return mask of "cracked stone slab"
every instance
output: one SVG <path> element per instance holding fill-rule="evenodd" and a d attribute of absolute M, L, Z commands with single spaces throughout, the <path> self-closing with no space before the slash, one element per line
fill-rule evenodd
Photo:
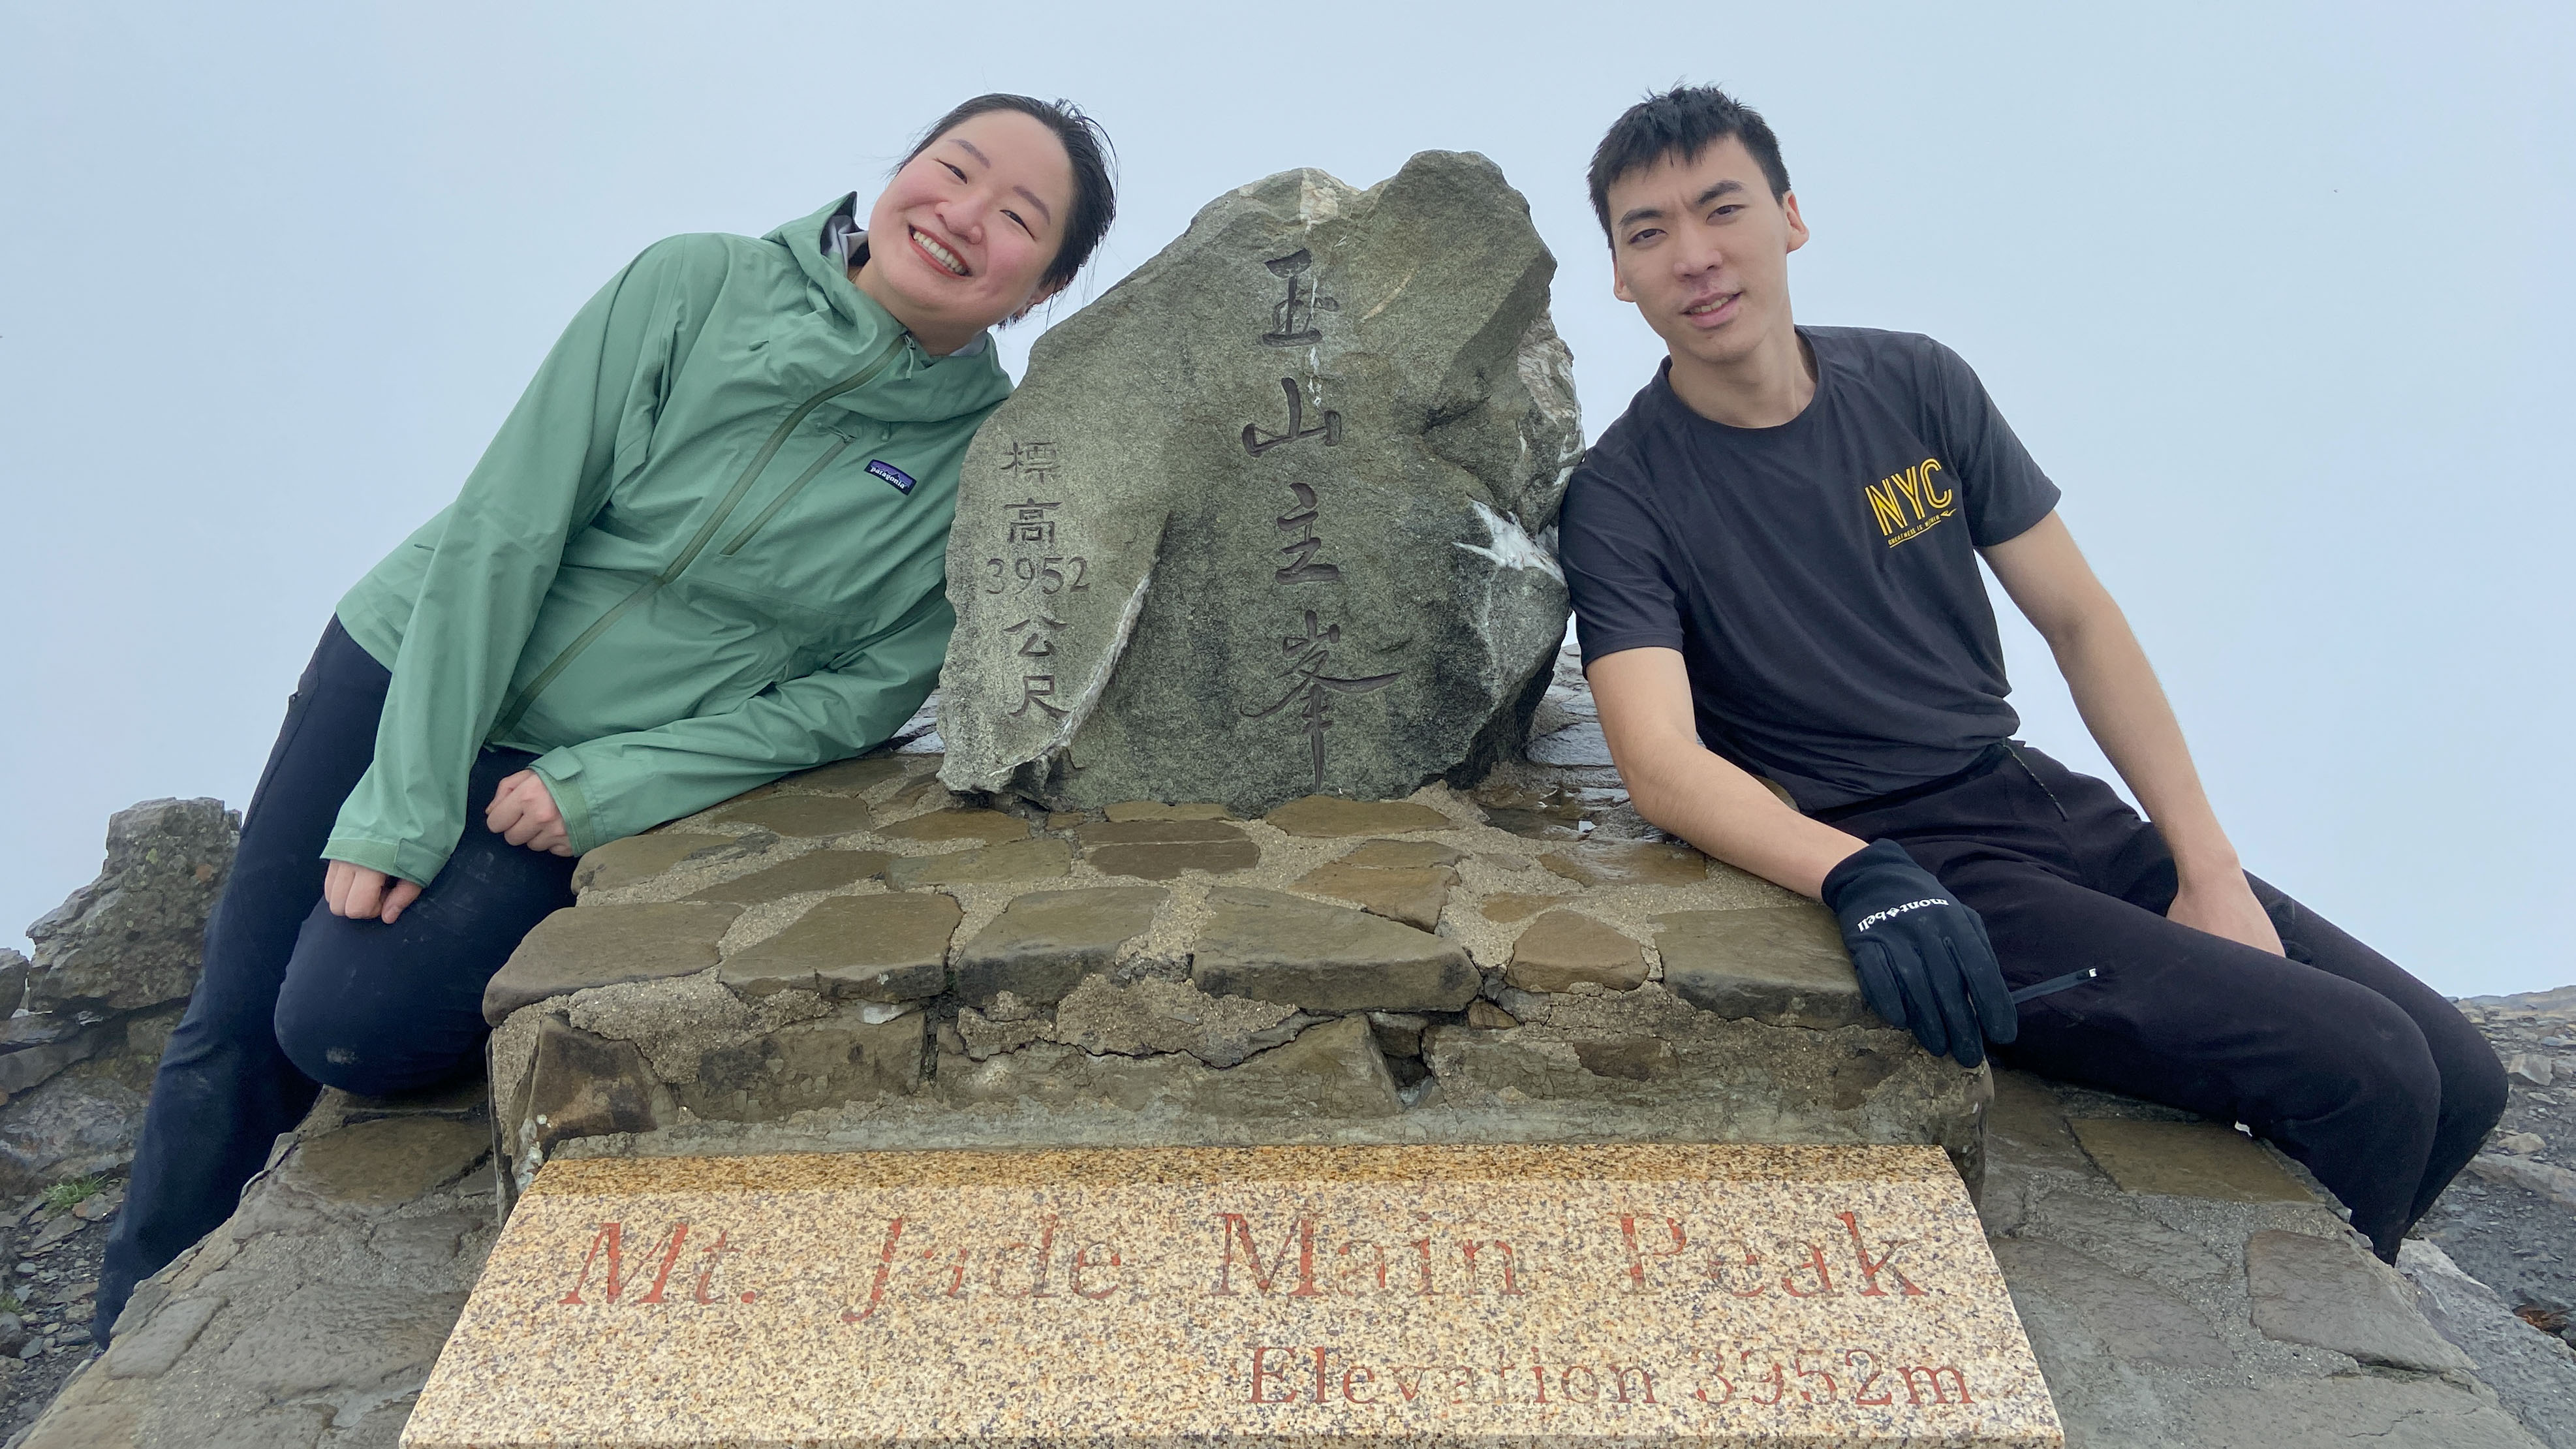
<path fill-rule="evenodd" d="M 571 884 L 576 891 L 613 889 L 653 879 L 694 856 L 726 850 L 735 845 L 730 837 L 671 833 L 633 836 L 604 844 L 583 855 L 576 865 Z"/>
<path fill-rule="evenodd" d="M 2324 1348 L 2365 1361 L 2433 1373 L 2474 1368 L 2471 1358 L 2438 1334 L 2411 1303 L 2403 1280 L 2349 1237 L 2332 1239 L 2274 1229 L 2255 1232 L 2246 1242 L 2245 1259 L 2254 1325 L 2270 1338 Z"/>
<path fill-rule="evenodd" d="M 685 899 L 752 906 L 802 893 L 840 889 L 883 874 L 895 857 L 886 851 L 826 849 L 809 852 L 773 866 L 712 885 L 692 894 Z"/>
<path fill-rule="evenodd" d="M 921 1085 L 927 1013 L 913 1008 L 879 1020 L 868 1006 L 849 1006 L 829 1017 L 790 1024 L 747 1042 L 709 1050 L 700 1057 L 696 1079 L 674 1089 L 681 1105 L 703 1119 L 746 1122 L 769 1122 L 798 1112 L 911 1093 Z"/>
<path fill-rule="evenodd" d="M 836 795 L 773 794 L 727 808 L 718 818 L 721 822 L 751 824 L 789 838 L 824 838 L 871 829 L 875 819 L 871 807 L 862 799 Z"/>
<path fill-rule="evenodd" d="M 1370 839 L 1337 858 L 1336 863 L 1347 867 L 1379 869 L 1422 869 L 1453 866 L 1464 857 L 1464 851 L 1433 841 L 1404 841 L 1388 839 Z"/>
<path fill-rule="evenodd" d="M 1555 849 L 1540 858 L 1540 864 L 1550 872 L 1589 888 L 1636 886 L 1683 886 L 1704 883 L 1709 877 L 1710 859 L 1688 845 L 1638 841 L 1588 841 Z"/>
<path fill-rule="evenodd" d="M 550 1150 L 555 1143 L 569 1138 L 647 1131 L 659 1125 L 659 1084 L 637 1045 L 588 1032 L 550 1015 L 541 1022 L 524 1084 L 511 1091 L 503 1115 L 505 1137 L 516 1134 L 511 1150 L 523 1154 L 529 1146 Z"/>
<path fill-rule="evenodd" d="M 962 999 L 980 1005 L 990 1003 L 998 993 L 1008 991 L 1024 1002 L 1043 1005 L 1058 1002 L 1087 974 L 1107 968 L 1122 947 L 1150 929 L 1169 892 L 1153 887 L 1097 887 L 1089 889 L 1024 893 L 1016 897 L 960 950 L 954 988 Z"/>
<path fill-rule="evenodd" d="M 1876 1022 L 1865 1003 L 1834 917 L 1816 905 L 1664 913 L 1652 917 L 1667 988 L 1701 1009 L 1724 1016 L 1819 1029 Z"/>
<path fill-rule="evenodd" d="M 2210 1122 L 2178 1122 L 2123 1118 L 2070 1119 L 2069 1126 L 2088 1155 L 2126 1192 L 2166 1194 L 2241 1203 L 2313 1203 L 2313 1195 L 2278 1166 L 2251 1140 L 2227 1126 Z"/>
<path fill-rule="evenodd" d="M 1564 894 L 1544 894 L 1508 892 L 1486 896 L 1478 905 L 1479 912 L 1488 920 L 1499 923 L 1516 922 L 1566 903 L 1572 898 Z"/>
<path fill-rule="evenodd" d="M 1294 889 L 1349 901 L 1369 912 L 1428 932 L 1435 928 L 1457 874 L 1444 865 L 1404 868 L 1373 868 L 1336 860 L 1314 869 L 1294 882 Z"/>
<path fill-rule="evenodd" d="M 845 760 L 785 777 L 777 782 L 782 788 L 819 794 L 861 795 L 909 773 L 909 765 L 895 756 L 872 756 Z"/>
<path fill-rule="evenodd" d="M 556 911 L 537 924 L 487 985 L 482 999 L 485 1021 L 497 1026 L 518 1008 L 592 987 L 692 974 L 718 963 L 718 944 L 742 910 L 737 905 L 695 902 L 575 906 Z"/>
<path fill-rule="evenodd" d="M 1265 822 L 1289 835 L 1312 838 L 1389 835 L 1456 829 L 1459 824 L 1435 809 L 1409 801 L 1362 801 L 1327 795 L 1309 795 L 1282 805 L 1263 816 Z"/>
<path fill-rule="evenodd" d="M 299 1144 L 286 1170 L 325 1199 L 377 1207 L 408 1201 L 459 1177 L 488 1153 L 493 1139 L 487 1125 L 433 1117 L 379 1118 L 308 1138 Z"/>
<path fill-rule="evenodd" d="M 2054 1298 L 2077 1318 L 2103 1348 L 2122 1363 L 2214 1372 L 2230 1367 L 2236 1358 L 2207 1316 L 2176 1294 L 2073 1248 L 2039 1239 L 2020 1238 L 1995 1241 L 1992 1247 L 2016 1295 L 2035 1292 Z"/>
<path fill-rule="evenodd" d="M 1578 984 L 1591 983 L 1616 991 L 1630 991 L 1646 982 L 1649 971 L 1643 950 L 1636 942 L 1599 920 L 1574 911 L 1558 909 L 1537 916 L 1516 939 L 1504 977 L 1511 985 L 1532 992 L 1563 992 Z"/>
<path fill-rule="evenodd" d="M 1032 833 L 1031 822 L 1003 812 L 986 809 L 940 810 L 879 827 L 873 832 L 882 838 L 923 843 L 975 840 L 991 846 L 1027 839 Z"/>
<path fill-rule="evenodd" d="M 888 884 L 898 890 L 912 890 L 923 886 L 988 884 L 1061 878 L 1069 874 L 1072 858 L 1070 846 L 1060 839 L 1017 839 L 1008 843 L 931 856 L 898 858 L 887 870 Z"/>
<path fill-rule="evenodd" d="M 1084 848 L 1084 859 L 1102 874 L 1152 880 L 1174 880 L 1188 869 L 1214 874 L 1228 874 L 1258 866 L 1260 849 L 1237 825 L 1209 815 L 1132 817 L 1084 825 L 1076 833 Z"/>
<path fill-rule="evenodd" d="M 1211 915 L 1196 944 L 1190 976 L 1209 994 L 1242 996 L 1334 1012 L 1376 1010 L 1458 1010 L 1474 997 L 1482 980 L 1462 949 L 1454 943 L 1384 918 L 1267 890 L 1217 886 L 1206 893 Z"/>
<path fill-rule="evenodd" d="M 1259 1051 L 1284 1043 L 1295 1035 L 1300 1014 L 1296 1006 L 1229 995 L 1210 996 L 1188 982 L 1149 976 L 1123 987 L 1097 975 L 1086 978 L 1058 1004 L 1050 1039 L 1095 1055 L 1106 1053 L 1134 1056 L 1184 1052 L 1216 1068 L 1232 1067 Z"/>
<path fill-rule="evenodd" d="M 2576 1449 L 2576 1356 L 2561 1342 L 2518 1317 L 2494 1291 L 2463 1271 L 2434 1243 L 2411 1237 L 2401 1245 L 2399 1271 L 2420 1291 L 2423 1315 L 2441 1335 L 2475 1360 L 2475 1372 L 2530 1431 L 2552 1449 Z"/>
<path fill-rule="evenodd" d="M 725 959 L 717 979 L 743 997 L 758 998 L 789 990 L 810 991 L 828 998 L 894 1002 L 937 996 L 946 986 L 946 949 L 964 913 L 956 900 L 942 893 L 903 893 L 827 898 L 779 933 Z"/>

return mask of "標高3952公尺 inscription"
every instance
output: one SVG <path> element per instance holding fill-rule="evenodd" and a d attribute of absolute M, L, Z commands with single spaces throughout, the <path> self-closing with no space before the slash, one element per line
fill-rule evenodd
<path fill-rule="evenodd" d="M 551 1164 L 518 1208 L 413 1419 L 412 1445 L 951 1442 L 971 1438 L 1156 1440 L 1378 1435 L 1603 1439 L 1655 1434 L 1709 1444 L 1803 1436 L 2035 1445 L 2058 1443 L 2045 1392 L 1964 1194 L 1938 1150 L 1913 1148 L 1525 1147 L 933 1153 Z"/>

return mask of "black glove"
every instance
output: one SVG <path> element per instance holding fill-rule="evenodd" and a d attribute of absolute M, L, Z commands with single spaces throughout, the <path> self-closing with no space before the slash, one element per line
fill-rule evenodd
<path fill-rule="evenodd" d="M 1906 1025 L 1929 1052 L 1950 1054 L 1965 1067 L 1983 1060 L 1983 1042 L 2011 1043 L 2017 1033 L 2017 1011 L 1978 913 L 1958 901 L 1894 841 L 1879 840 L 1841 861 L 1824 879 L 1820 895 L 1836 914 L 1867 1005 L 1889 1023 Z"/>

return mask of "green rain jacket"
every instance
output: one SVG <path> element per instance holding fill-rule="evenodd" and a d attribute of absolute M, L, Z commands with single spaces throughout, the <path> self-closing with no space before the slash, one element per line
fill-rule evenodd
<path fill-rule="evenodd" d="M 371 767 L 343 806 L 323 855 L 426 884 L 485 802 L 465 799 L 470 766 L 485 743 L 533 751 L 577 853 L 694 811 L 786 772 L 851 755 L 887 739 L 932 689 L 954 619 L 943 584 L 960 460 L 976 427 L 1011 390 L 989 342 L 971 355 L 933 359 L 820 248 L 825 225 L 853 196 L 760 238 L 687 234 L 651 246 L 580 310 L 450 506 L 392 551 L 337 606 L 341 625 L 392 674 Z"/>

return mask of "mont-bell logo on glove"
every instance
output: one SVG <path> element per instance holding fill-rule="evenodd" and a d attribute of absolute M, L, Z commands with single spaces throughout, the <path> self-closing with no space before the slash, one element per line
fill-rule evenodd
<path fill-rule="evenodd" d="M 870 460 L 864 471 L 885 481 L 907 496 L 913 491 L 916 485 L 916 480 L 891 464 L 881 460 Z"/>

